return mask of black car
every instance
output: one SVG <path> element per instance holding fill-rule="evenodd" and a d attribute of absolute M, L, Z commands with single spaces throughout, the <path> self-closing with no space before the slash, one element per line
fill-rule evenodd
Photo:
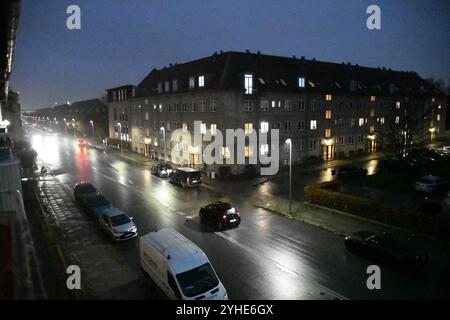
<path fill-rule="evenodd" d="M 215 202 L 201 208 L 199 212 L 200 220 L 203 223 L 211 225 L 222 231 L 226 227 L 234 226 L 235 227 L 239 225 L 241 221 L 240 214 L 231 204 L 224 202 Z"/>
<path fill-rule="evenodd" d="M 172 166 L 170 164 L 164 163 L 160 163 L 151 167 L 151 173 L 159 177 L 168 177 L 173 170 Z"/>
<path fill-rule="evenodd" d="M 93 184 L 86 182 L 80 182 L 75 185 L 73 189 L 75 201 L 79 201 L 86 196 L 98 194 L 98 192 L 94 186 Z"/>
<path fill-rule="evenodd" d="M 376 234 L 364 231 L 362 231 L 353 233 L 345 238 L 344 243 L 347 249 L 372 261 L 396 267 L 418 268 L 423 267 L 428 263 L 428 255 L 424 250 L 413 243 L 410 239 L 401 237 L 397 235 L 389 233 L 384 233 Z"/>
<path fill-rule="evenodd" d="M 184 188 L 184 187 L 188 187 L 199 186 L 201 183 L 201 172 L 197 170 L 190 168 L 185 167 L 181 167 L 174 170 L 173 170 L 169 176 L 169 182 L 179 185 Z"/>
<path fill-rule="evenodd" d="M 112 205 L 103 195 L 99 194 L 93 194 L 81 198 L 79 202 L 84 211 L 89 214 L 95 217 L 97 217 L 104 213 L 109 211 L 112 207 Z"/>
<path fill-rule="evenodd" d="M 367 170 L 359 167 L 351 166 L 345 166 L 338 169 L 338 178 L 343 179 L 343 178 L 347 178 L 362 177 L 367 175 Z"/>

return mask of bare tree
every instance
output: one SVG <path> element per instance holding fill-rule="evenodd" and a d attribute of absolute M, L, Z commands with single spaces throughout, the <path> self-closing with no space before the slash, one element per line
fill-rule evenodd
<path fill-rule="evenodd" d="M 396 102 L 394 106 L 389 106 L 386 119 L 387 129 L 385 137 L 386 141 L 394 155 L 399 158 L 403 158 L 411 155 L 412 148 L 413 144 L 417 144 L 424 136 L 425 125 L 430 119 L 430 110 L 426 108 L 424 102 L 419 99 L 409 99 L 400 103 Z"/>

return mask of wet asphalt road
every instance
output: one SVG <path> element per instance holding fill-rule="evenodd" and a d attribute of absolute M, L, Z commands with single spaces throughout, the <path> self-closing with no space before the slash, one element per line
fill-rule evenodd
<path fill-rule="evenodd" d="M 141 235 L 158 228 L 167 227 L 176 229 L 203 249 L 208 256 L 232 299 L 368 299 L 449 298 L 449 289 L 442 277 L 447 277 L 447 272 L 440 270 L 429 270 L 426 276 L 418 278 L 382 268 L 382 290 L 368 290 L 366 286 L 366 269 L 371 263 L 350 253 L 344 248 L 342 236 L 280 216 L 235 199 L 235 193 L 219 194 L 204 187 L 184 190 L 170 184 L 165 180 L 152 176 L 148 167 L 124 161 L 115 153 L 110 154 L 95 149 L 79 150 L 74 140 L 63 135 L 45 133 L 37 129 L 31 129 L 32 145 L 39 154 L 37 163 L 47 165 L 62 183 L 71 188 L 79 180 L 89 180 L 117 207 L 132 215 Z M 239 228 L 217 232 L 199 223 L 198 212 L 201 206 L 217 200 L 230 200 L 241 213 L 242 222 Z M 138 239 L 112 245 L 134 271 L 139 272 Z M 323 172 L 310 173 L 319 179 Z"/>

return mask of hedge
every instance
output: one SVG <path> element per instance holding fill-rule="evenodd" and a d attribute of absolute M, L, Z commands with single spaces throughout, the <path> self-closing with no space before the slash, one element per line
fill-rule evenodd
<path fill-rule="evenodd" d="M 427 234 L 439 239 L 450 240 L 450 217 L 443 215 L 430 216 L 407 209 L 392 206 L 369 199 L 341 193 L 336 191 L 338 183 L 334 181 L 309 185 L 304 188 L 304 193 L 307 200 L 312 203 L 342 211 L 376 221 L 410 230 L 414 232 Z"/>

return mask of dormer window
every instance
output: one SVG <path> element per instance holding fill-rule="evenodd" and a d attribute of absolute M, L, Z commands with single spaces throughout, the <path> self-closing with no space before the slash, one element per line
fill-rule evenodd
<path fill-rule="evenodd" d="M 305 78 L 303 77 L 299 77 L 298 80 L 298 87 L 301 88 L 305 88 Z"/>
<path fill-rule="evenodd" d="M 330 94 L 326 94 L 325 99 L 327 101 L 332 101 L 332 95 Z"/>
<path fill-rule="evenodd" d="M 190 77 L 189 80 L 189 88 L 191 89 L 195 88 L 195 79 L 194 77 Z"/>
<path fill-rule="evenodd" d="M 204 87 L 205 85 L 205 78 L 202 74 L 202 76 L 199 76 L 198 79 L 198 86 L 200 87 Z"/>
<path fill-rule="evenodd" d="M 356 91 L 357 84 L 355 80 L 351 80 L 350 83 L 350 91 Z"/>
<path fill-rule="evenodd" d="M 249 74 L 245 74 L 244 76 L 244 80 L 245 94 L 252 94 L 253 92 L 253 75 Z"/>

